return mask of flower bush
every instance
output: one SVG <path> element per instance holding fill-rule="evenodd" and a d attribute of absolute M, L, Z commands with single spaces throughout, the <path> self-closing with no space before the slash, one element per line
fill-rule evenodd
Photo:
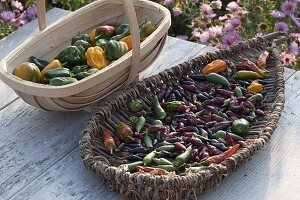
<path fill-rule="evenodd" d="M 249 39 L 258 36 L 276 31 L 286 32 L 289 35 L 290 41 L 280 47 L 282 51 L 282 62 L 295 68 L 299 68 L 300 57 L 298 51 L 298 46 L 300 42 L 300 24 L 299 20 L 300 10 L 300 0 L 288 0 L 284 1 L 280 0 L 275 1 L 265 0 L 249 0 L 227 1 L 213 0 L 215 1 L 201 0 L 158 0 L 157 2 L 169 8 L 172 14 L 172 25 L 169 34 L 175 37 L 182 39 L 222 48 L 227 47 L 244 39 Z"/>

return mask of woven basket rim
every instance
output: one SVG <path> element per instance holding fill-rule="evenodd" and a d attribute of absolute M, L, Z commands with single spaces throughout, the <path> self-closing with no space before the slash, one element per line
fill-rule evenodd
<path fill-rule="evenodd" d="M 269 140 L 272 134 L 275 129 L 284 105 L 284 86 L 283 67 L 281 63 L 278 51 L 273 47 L 271 47 L 273 40 L 282 34 L 275 33 L 270 37 L 270 36 L 254 38 L 244 42 L 241 42 L 229 48 L 199 56 L 188 61 L 163 71 L 157 75 L 152 76 L 144 80 L 132 85 L 118 93 L 117 97 L 114 97 L 114 100 L 99 108 L 99 110 L 96 115 L 88 123 L 87 128 L 83 131 L 83 135 L 80 141 L 80 148 L 81 156 L 84 161 L 85 166 L 90 170 L 94 171 L 97 176 L 102 176 L 101 172 L 108 172 L 114 175 L 116 180 L 121 181 L 127 181 L 133 184 L 139 182 L 142 176 L 144 181 L 156 185 L 157 182 L 164 182 L 164 185 L 178 185 L 178 187 L 185 187 L 187 188 L 202 181 L 203 183 L 215 175 L 219 175 L 215 184 L 205 185 L 202 189 L 211 187 L 222 180 L 226 174 L 233 172 L 237 167 L 248 159 L 255 152 L 263 147 L 265 143 Z M 93 127 L 93 123 L 98 123 L 97 120 L 101 119 L 103 121 L 110 117 L 114 109 L 118 107 L 119 104 L 125 104 L 122 101 L 123 97 L 130 95 L 135 98 L 138 94 L 134 91 L 140 90 L 152 84 L 150 80 L 157 79 L 162 79 L 167 78 L 170 73 L 182 72 L 190 70 L 195 63 L 202 63 L 202 65 L 206 64 L 218 58 L 225 58 L 229 55 L 235 53 L 239 54 L 240 51 L 244 49 L 255 49 L 260 48 L 268 49 L 272 54 L 277 64 L 273 67 L 278 70 L 276 74 L 276 93 L 274 101 L 272 102 L 271 111 L 268 116 L 262 132 L 257 139 L 254 139 L 252 144 L 248 144 L 247 146 L 240 149 L 236 154 L 217 165 L 210 165 L 208 170 L 196 173 L 192 173 L 183 175 L 167 176 L 154 176 L 147 173 L 135 173 L 125 172 L 123 169 L 109 165 L 104 155 L 98 156 L 100 155 L 95 156 L 90 141 Z M 121 191 L 126 196 L 129 192 Z M 194 191 L 196 196 L 200 191 Z M 113 189 L 120 189 L 117 186 Z M 231 169 L 227 167 L 231 165 Z"/>

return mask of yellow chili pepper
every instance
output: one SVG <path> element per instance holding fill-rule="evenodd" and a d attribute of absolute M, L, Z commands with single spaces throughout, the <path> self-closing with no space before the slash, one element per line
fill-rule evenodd
<path fill-rule="evenodd" d="M 127 36 L 125 37 L 120 40 L 121 42 L 125 42 L 127 44 L 128 50 L 128 51 L 132 49 L 132 38 L 130 34 L 129 36 Z"/>
<path fill-rule="evenodd" d="M 89 34 L 89 35 L 91 42 L 92 46 L 95 46 L 96 42 L 96 38 L 95 40 L 96 34 L 96 29 L 93 29 Z"/>
<path fill-rule="evenodd" d="M 90 67 L 100 69 L 98 70 L 102 69 L 108 65 L 107 58 L 106 60 L 105 54 L 101 47 L 95 46 L 96 47 L 92 47 L 88 48 L 85 54 L 87 61 L 87 63 Z"/>
<path fill-rule="evenodd" d="M 206 75 L 210 73 L 218 73 L 226 71 L 227 67 L 227 63 L 225 61 L 218 59 L 219 60 L 215 60 L 207 65 L 202 69 L 202 73 Z"/>
<path fill-rule="evenodd" d="M 247 90 L 253 92 L 257 92 L 255 93 L 260 92 L 263 90 L 263 85 L 261 84 L 256 80 L 254 81 L 250 84 L 251 85 L 247 87 Z"/>

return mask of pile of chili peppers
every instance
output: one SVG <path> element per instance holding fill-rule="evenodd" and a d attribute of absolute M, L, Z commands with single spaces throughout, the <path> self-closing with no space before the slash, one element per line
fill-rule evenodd
<path fill-rule="evenodd" d="M 183 75 L 180 80 L 172 78 L 166 83 L 162 83 L 155 91 L 150 102 L 138 99 L 132 99 L 128 101 L 126 110 L 131 113 L 130 122 L 119 122 L 114 133 L 105 128 L 101 129 L 105 149 L 112 154 L 126 153 L 126 156 L 119 167 L 132 172 L 145 172 L 155 175 L 193 173 L 208 169 L 208 165 L 220 163 L 237 152 L 248 135 L 251 127 L 262 117 L 264 117 L 263 104 L 266 94 L 264 87 L 268 73 L 265 68 L 268 52 L 263 52 L 255 63 L 241 56 L 240 62 L 235 64 L 225 60 L 217 60 L 210 63 L 202 69 Z M 111 135 L 115 134 L 121 143 L 117 145 Z"/>

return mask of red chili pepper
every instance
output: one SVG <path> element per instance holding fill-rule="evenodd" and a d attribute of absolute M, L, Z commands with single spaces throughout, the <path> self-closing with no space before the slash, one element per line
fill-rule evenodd
<path fill-rule="evenodd" d="M 223 89 L 216 89 L 216 90 L 221 96 L 229 98 L 235 94 L 231 91 L 230 91 Z"/>
<path fill-rule="evenodd" d="M 164 175 L 168 174 L 168 171 L 164 169 L 151 167 L 141 166 L 137 166 L 136 169 L 137 171 L 142 172 L 147 172 L 153 175 Z"/>
<path fill-rule="evenodd" d="M 227 150 L 223 153 L 222 154 L 209 157 L 201 162 L 202 165 L 206 165 L 207 166 L 213 163 L 216 164 L 218 164 L 225 160 L 227 158 L 233 155 L 239 150 L 240 146 L 240 144 L 237 144 L 231 147 L 231 148 Z"/>
<path fill-rule="evenodd" d="M 116 145 L 114 140 L 112 136 L 110 131 L 108 129 L 104 128 L 102 128 L 102 134 L 104 146 L 104 148 L 111 154 L 114 152 L 112 151 L 116 149 Z"/>
<path fill-rule="evenodd" d="M 233 146 L 234 144 L 234 142 L 231 136 L 227 131 L 226 134 L 225 139 L 228 146 Z"/>
<path fill-rule="evenodd" d="M 258 68 L 256 64 L 246 58 L 242 57 L 240 57 L 241 60 L 244 65 L 250 70 L 256 72 L 261 75 L 262 75 L 266 72 L 263 70 L 262 71 L 259 67 Z"/>

